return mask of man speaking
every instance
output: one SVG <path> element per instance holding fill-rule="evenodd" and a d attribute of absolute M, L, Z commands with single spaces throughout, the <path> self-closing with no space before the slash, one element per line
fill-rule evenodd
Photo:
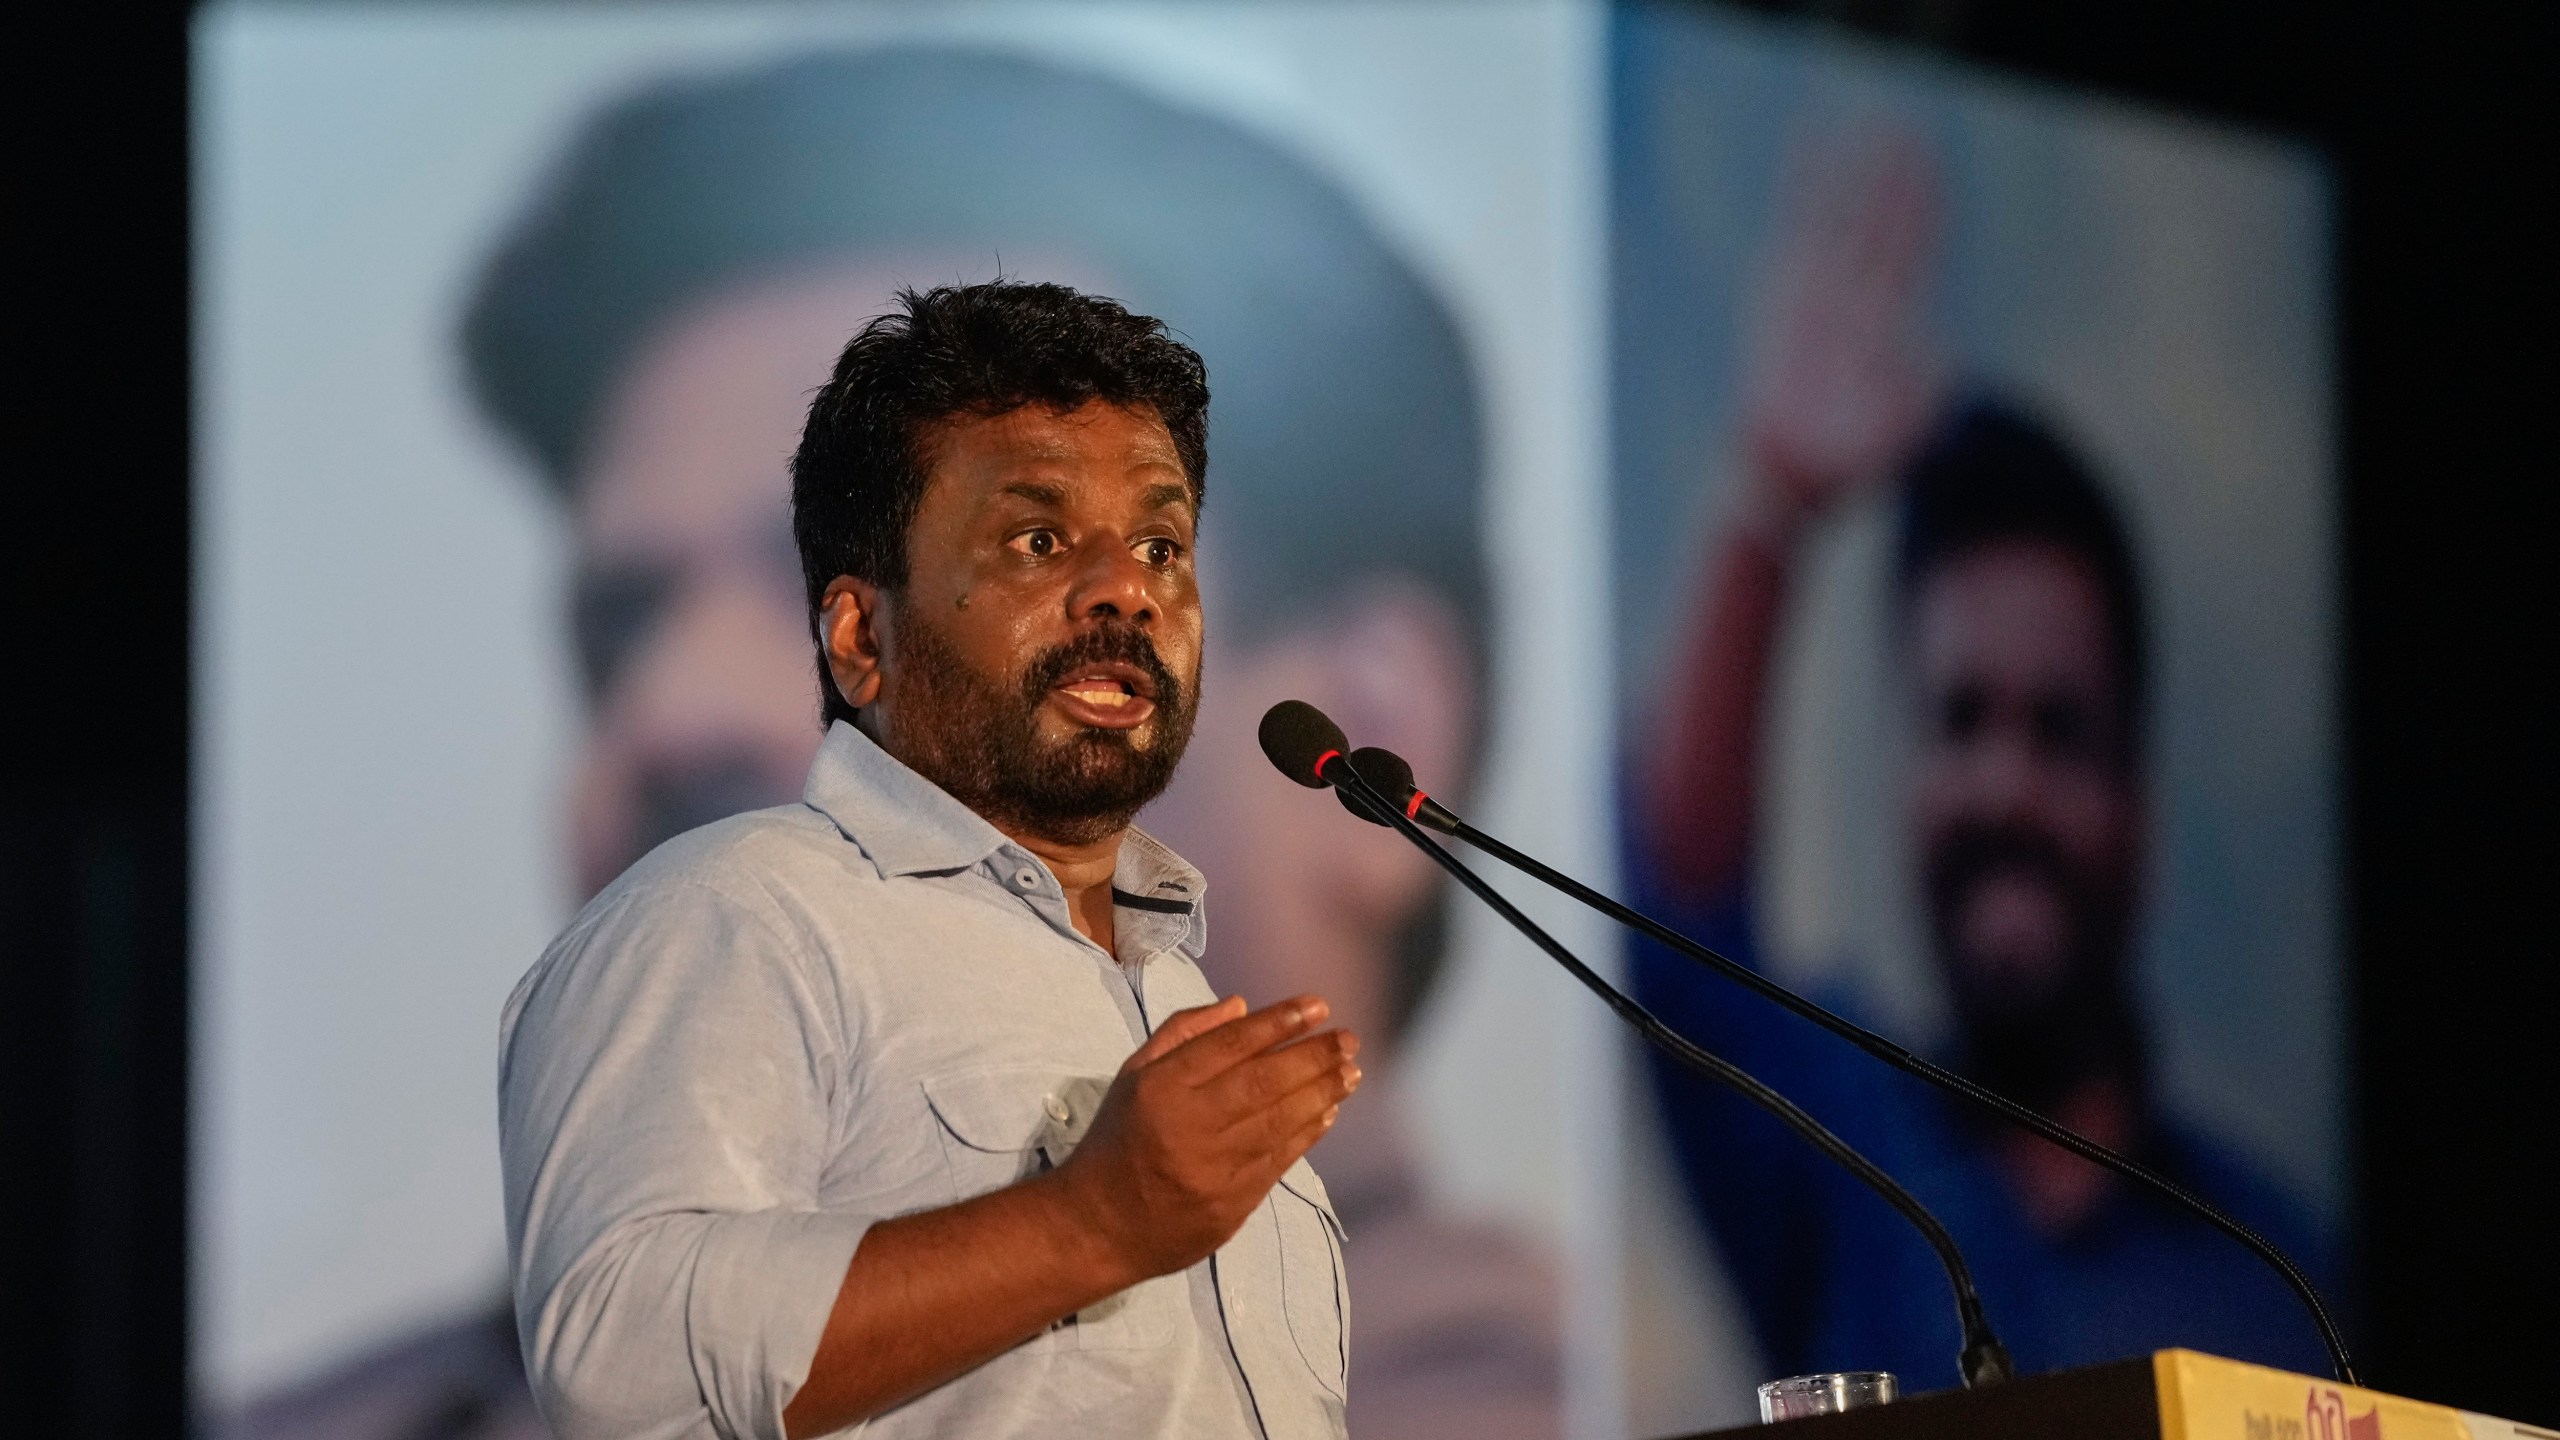
<path fill-rule="evenodd" d="M 852 341 L 815 399 L 793 469 L 794 516 L 828 728 L 800 804 L 733 817 L 664 844 L 595 897 L 519 986 L 504 1016 L 501 1119 L 512 1266 L 528 1368 L 546 1419 L 565 1436 L 814 1436 L 869 1420 L 878 1434 L 1340 1435 L 1348 1314 L 1337 1221 L 1305 1154 L 1359 1083 L 1355 1040 L 1309 995 L 1254 1013 L 1215 998 L 1195 965 L 1205 942 L 1201 875 L 1129 822 L 1171 779 L 1197 706 L 1203 627 L 1193 547 L 1205 476 L 1207 387 L 1200 359 L 1153 320 L 1059 286 L 997 283 L 908 294 Z"/>

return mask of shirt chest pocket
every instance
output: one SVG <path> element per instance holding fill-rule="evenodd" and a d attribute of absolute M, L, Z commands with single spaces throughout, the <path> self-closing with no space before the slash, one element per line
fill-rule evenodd
<path fill-rule="evenodd" d="M 957 1072 L 924 1080 L 923 1091 L 937 1125 L 955 1202 L 1000 1189 L 1063 1164 L 1086 1133 L 1109 1085 L 1108 1076 L 1073 1073 L 1053 1067 L 998 1067 Z M 1150 1279 L 1066 1317 L 1030 1343 L 1034 1347 L 1074 1349 L 1141 1349 L 1169 1344 L 1185 1298 L 1185 1278 L 1179 1273 Z"/>

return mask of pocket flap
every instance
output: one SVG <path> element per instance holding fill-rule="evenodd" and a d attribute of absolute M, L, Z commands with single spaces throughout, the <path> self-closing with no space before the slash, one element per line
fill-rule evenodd
<path fill-rule="evenodd" d="M 1013 1066 L 981 1069 L 928 1078 L 921 1083 L 930 1107 L 952 1135 L 970 1148 L 991 1152 L 1027 1151 L 1062 1140 L 1071 1144 L 1083 1134 L 1108 1087 L 1108 1077 L 1067 1073 L 1054 1068 Z"/>
<path fill-rule="evenodd" d="M 1280 1186 L 1310 1204 L 1321 1214 L 1338 1241 L 1344 1237 L 1340 1220 L 1330 1203 L 1329 1195 L 1317 1173 L 1306 1159 L 1301 1157 L 1282 1173 L 1279 1182 Z"/>

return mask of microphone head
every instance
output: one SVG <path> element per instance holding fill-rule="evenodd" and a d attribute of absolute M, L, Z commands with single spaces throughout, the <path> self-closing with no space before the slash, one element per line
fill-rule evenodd
<path fill-rule="evenodd" d="M 1393 752 L 1381 747 L 1362 747 L 1346 757 L 1353 770 L 1389 803 L 1402 806 L 1415 790 L 1413 771 L 1409 764 Z M 1350 814 L 1370 823 L 1385 826 L 1389 821 L 1367 810 L 1351 789 L 1337 789 L 1337 797 Z"/>
<path fill-rule="evenodd" d="M 1284 775 L 1309 788 L 1324 788 L 1327 783 L 1317 772 L 1318 764 L 1329 755 L 1346 753 L 1349 744 L 1342 730 L 1313 705 L 1297 700 L 1287 700 L 1274 705 L 1261 720 L 1257 736 L 1263 752 Z"/>

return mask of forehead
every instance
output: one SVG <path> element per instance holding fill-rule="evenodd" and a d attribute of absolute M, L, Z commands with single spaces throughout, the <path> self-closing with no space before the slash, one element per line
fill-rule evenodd
<path fill-rule="evenodd" d="M 800 436 L 810 392 L 825 380 L 848 335 L 884 306 L 891 287 L 888 278 L 863 271 L 784 278 L 719 294 L 668 320 L 635 355 L 602 411 L 578 492 L 580 530 L 589 543 L 676 541 L 724 532 L 746 521 L 787 519 L 788 465 Z"/>
<path fill-rule="evenodd" d="M 1168 429 L 1151 407 L 1124 407 L 1096 399 L 1069 410 L 1036 402 L 994 415 L 961 414 L 938 423 L 925 438 L 930 491 L 950 489 L 956 498 L 989 493 L 1024 479 L 1057 481 L 1068 494 L 1097 498 L 1096 483 L 1118 479 L 1149 486 L 1185 481 L 1182 459 Z"/>
<path fill-rule="evenodd" d="M 2092 567 L 2075 552 L 2043 540 L 2008 540 L 1984 543 L 1950 555 L 1922 572 L 1911 596 L 1909 644 L 1920 677 L 1931 685 L 1986 680 L 2107 687 L 2117 678 L 2105 598 Z"/>

